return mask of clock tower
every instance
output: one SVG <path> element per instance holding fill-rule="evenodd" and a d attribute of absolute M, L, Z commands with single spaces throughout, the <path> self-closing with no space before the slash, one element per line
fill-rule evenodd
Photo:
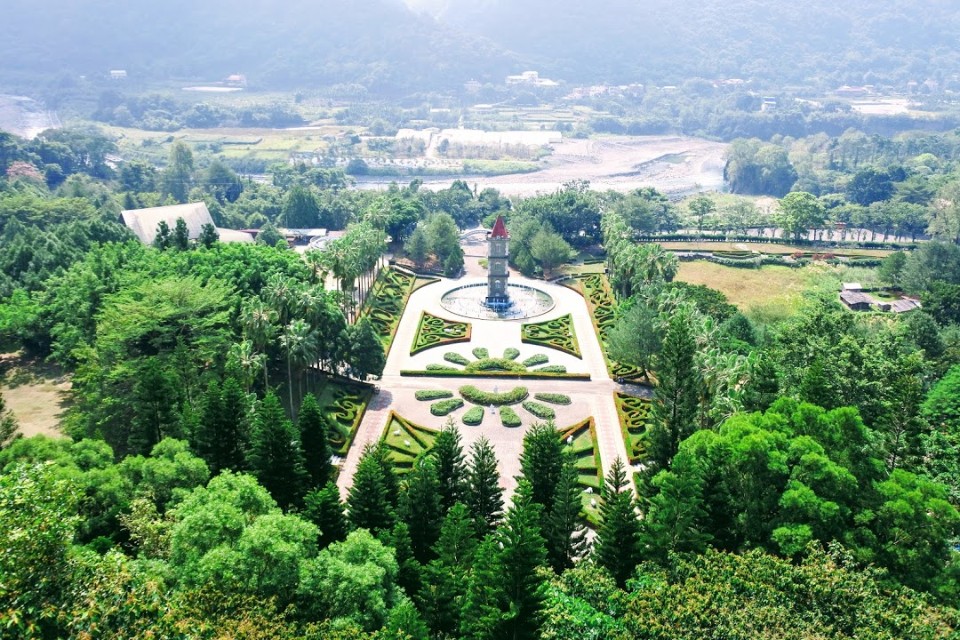
<path fill-rule="evenodd" d="M 508 273 L 508 248 L 509 238 L 503 217 L 499 215 L 488 238 L 488 289 L 486 301 L 487 306 L 493 308 L 504 308 L 510 305 L 509 295 L 507 287 Z"/>

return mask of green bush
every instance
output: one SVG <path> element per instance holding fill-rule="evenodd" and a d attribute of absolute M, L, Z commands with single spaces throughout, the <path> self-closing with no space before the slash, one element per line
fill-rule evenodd
<path fill-rule="evenodd" d="M 544 354 L 536 354 L 531 356 L 524 360 L 522 364 L 526 367 L 531 367 L 539 365 L 549 363 L 549 357 Z"/>
<path fill-rule="evenodd" d="M 540 345 L 559 350 L 579 358 L 581 355 L 575 333 L 571 313 L 558 318 L 542 322 L 521 325 L 521 340 L 525 343 Z"/>
<path fill-rule="evenodd" d="M 448 352 L 444 354 L 443 359 L 448 362 L 465 366 L 471 363 L 468 359 L 463 355 L 453 352 Z"/>
<path fill-rule="evenodd" d="M 505 349 L 503 356 L 504 359 L 515 360 L 519 357 L 520 353 L 518 349 L 511 347 Z"/>
<path fill-rule="evenodd" d="M 416 399 L 422 401 L 430 401 L 449 398 L 453 398 L 453 392 L 448 390 L 417 390 L 415 394 Z"/>
<path fill-rule="evenodd" d="M 468 372 L 476 372 L 499 371 L 521 373 L 527 371 L 525 366 L 512 360 L 501 358 L 485 358 L 470 363 L 464 368 Z"/>
<path fill-rule="evenodd" d="M 558 405 L 567 405 L 571 404 L 571 398 L 566 395 L 558 393 L 539 393 L 534 396 L 535 399 L 540 401 Z"/>
<path fill-rule="evenodd" d="M 465 412 L 462 417 L 462 421 L 465 425 L 472 426 L 477 426 L 481 424 L 483 420 L 485 412 L 484 408 L 480 406 L 474 406 Z"/>
<path fill-rule="evenodd" d="M 554 419 L 556 415 L 555 411 L 552 408 L 540 403 L 532 401 L 527 401 L 522 403 L 523 408 L 538 418 L 546 420 Z"/>
<path fill-rule="evenodd" d="M 472 354 L 473 354 L 475 358 L 479 360 L 489 358 L 489 352 L 487 348 L 481 347 L 477 347 L 472 350 Z"/>
<path fill-rule="evenodd" d="M 447 320 L 423 311 L 421 315 L 412 347 L 410 353 L 413 355 L 422 351 L 436 346 L 461 342 L 466 342 L 470 341 L 472 328 L 469 323 Z"/>
<path fill-rule="evenodd" d="M 566 367 L 562 365 L 549 365 L 536 369 L 536 372 L 549 373 L 566 373 L 567 371 Z"/>
<path fill-rule="evenodd" d="M 499 406 L 517 404 L 523 402 L 529 395 L 528 389 L 522 386 L 516 387 L 510 391 L 506 392 L 489 392 L 483 391 L 472 385 L 466 385 L 459 388 L 459 392 L 462 397 L 473 404 L 484 406 Z"/>
<path fill-rule="evenodd" d="M 516 428 L 522 425 L 522 421 L 518 414 L 511 408 L 506 406 L 501 408 L 500 412 L 501 422 L 504 427 Z"/>
<path fill-rule="evenodd" d="M 437 371 L 450 372 L 459 371 L 458 369 L 442 364 L 431 363 L 426 365 L 426 371 Z"/>
<path fill-rule="evenodd" d="M 441 400 L 432 404 L 430 408 L 431 414 L 438 416 L 445 416 L 454 411 L 464 406 L 464 401 L 459 398 L 449 398 L 451 399 Z"/>

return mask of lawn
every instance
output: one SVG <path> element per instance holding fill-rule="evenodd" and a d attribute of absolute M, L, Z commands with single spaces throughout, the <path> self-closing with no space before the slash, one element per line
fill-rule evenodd
<path fill-rule="evenodd" d="M 730 302 L 746 313 L 762 311 L 768 307 L 790 313 L 800 305 L 803 292 L 815 285 L 816 281 L 826 275 L 824 267 L 818 266 L 796 268 L 774 265 L 753 269 L 730 267 L 704 261 L 682 262 L 676 280 L 710 287 L 724 293 Z"/>

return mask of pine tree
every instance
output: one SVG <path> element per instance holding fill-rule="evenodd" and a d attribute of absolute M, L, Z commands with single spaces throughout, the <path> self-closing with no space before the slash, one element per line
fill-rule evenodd
<path fill-rule="evenodd" d="M 436 468 L 440 487 L 441 505 L 443 513 L 447 512 L 453 505 L 464 500 L 467 481 L 467 468 L 465 462 L 460 433 L 452 419 L 443 428 L 434 441 L 430 454 L 436 462 Z"/>
<path fill-rule="evenodd" d="M 704 482 L 701 469 L 697 468 L 695 460 L 691 456 L 680 453 L 675 460 L 671 471 L 664 471 L 655 476 L 651 484 L 659 491 L 650 501 L 644 518 L 641 522 L 642 548 L 660 562 L 665 562 L 671 552 L 702 554 L 712 538 L 704 526 L 707 516 L 703 503 L 703 488 Z"/>
<path fill-rule="evenodd" d="M 133 422 L 127 444 L 132 453 L 145 455 L 165 436 L 174 435 L 179 423 L 178 414 L 179 396 L 175 373 L 164 367 L 156 356 L 144 359 L 138 370 L 138 377 L 133 389 Z"/>
<path fill-rule="evenodd" d="M 349 527 L 344 511 L 344 506 L 341 501 L 338 487 L 331 481 L 322 488 L 310 490 L 304 497 L 304 505 L 303 516 L 319 528 L 318 546 L 321 550 L 333 543 L 345 540 L 349 531 Z"/>
<path fill-rule="evenodd" d="M 551 567 L 559 574 L 564 570 L 573 566 L 575 560 L 583 556 L 587 548 L 586 529 L 581 518 L 582 502 L 581 489 L 579 485 L 579 475 L 571 454 L 565 454 L 559 482 L 556 488 L 551 509 L 544 519 L 545 523 L 543 532 L 547 546 L 548 557 Z"/>
<path fill-rule="evenodd" d="M 16 418 L 11 411 L 7 410 L 4 397 L 0 393 L 0 450 L 1 450 L 23 435 L 18 431 L 19 426 Z"/>
<path fill-rule="evenodd" d="M 406 476 L 405 489 L 401 495 L 399 513 L 400 519 L 408 525 L 414 555 L 419 562 L 425 563 L 433 558 L 433 546 L 439 537 L 443 516 L 441 504 L 440 487 L 435 461 L 432 456 L 425 456 L 418 460 L 411 471 Z"/>
<path fill-rule="evenodd" d="M 195 429 L 191 438 L 194 449 L 197 455 L 207 462 L 212 475 L 216 475 L 225 468 L 220 458 L 218 449 L 222 441 L 222 433 L 224 413 L 222 392 L 216 380 L 211 380 L 201 399 Z"/>
<path fill-rule="evenodd" d="M 635 511 L 635 502 L 633 494 L 629 487 L 625 468 L 621 459 L 616 459 L 605 481 L 601 492 L 602 504 L 600 511 L 601 523 L 597 531 L 594 547 L 597 562 L 608 570 L 621 588 L 625 586 L 626 581 L 632 574 L 640 559 L 640 523 Z"/>
<path fill-rule="evenodd" d="M 158 224 L 155 236 L 153 242 L 154 247 L 162 251 L 170 247 L 171 243 L 171 231 L 166 221 L 161 220 Z"/>
<path fill-rule="evenodd" d="M 358 464 L 347 499 L 348 518 L 353 528 L 363 528 L 375 533 L 390 531 L 395 521 L 395 506 L 392 502 L 388 487 L 388 481 L 380 459 L 379 447 L 367 445 Z"/>
<path fill-rule="evenodd" d="M 322 410 L 313 394 L 307 394 L 302 401 L 298 416 L 297 424 L 303 448 L 307 471 L 312 487 L 319 487 L 325 485 L 332 472 L 331 457 L 332 453 L 329 441 L 330 426 L 329 420 Z"/>
<path fill-rule="evenodd" d="M 246 469 L 246 460 L 250 445 L 250 412 L 253 396 L 245 392 L 243 386 L 240 381 L 230 376 L 225 378 L 221 387 L 223 414 L 223 441 L 220 447 L 220 458 L 224 468 L 239 471 Z"/>
<path fill-rule="evenodd" d="M 468 469 L 467 476 L 466 506 L 476 525 L 477 537 L 482 538 L 495 529 L 501 518 L 503 506 L 503 490 L 499 484 L 499 475 L 496 456 L 490 443 L 485 437 L 481 437 L 471 448 L 471 458 Z"/>
<path fill-rule="evenodd" d="M 651 456 L 660 467 L 666 469 L 677 451 L 680 442 L 693 432 L 698 403 L 696 370 L 694 366 L 694 359 L 697 349 L 694 333 L 692 311 L 682 304 L 670 318 L 664 336 L 662 348 L 657 360 L 657 385 L 654 392 L 651 415 L 650 446 Z"/>
<path fill-rule="evenodd" d="M 501 583 L 501 573 L 499 539 L 492 533 L 484 538 L 476 551 L 473 568 L 468 582 L 461 612 L 460 633 L 461 640 L 488 640 L 507 637 L 501 634 L 503 612 L 506 596 Z"/>
<path fill-rule="evenodd" d="M 185 221 L 183 218 L 177 218 L 171 238 L 170 246 L 181 251 L 189 249 L 189 231 Z"/>
<path fill-rule="evenodd" d="M 531 484 L 531 500 L 541 505 L 545 514 L 549 513 L 554 501 L 554 495 L 560 480 L 563 463 L 563 449 L 554 424 L 549 422 L 535 424 L 525 435 L 523 441 L 523 451 L 520 457 L 522 476 Z"/>
<path fill-rule="evenodd" d="M 210 248 L 219 241 L 219 234 L 214 225 L 207 223 L 202 226 L 200 235 L 198 238 L 198 244 L 199 244 L 206 248 Z"/>
<path fill-rule="evenodd" d="M 304 493 L 307 477 L 298 433 L 287 417 L 277 396 L 271 390 L 266 396 L 255 414 L 252 432 L 249 465 L 257 479 L 271 494 L 278 503 L 285 508 L 299 504 Z"/>
<path fill-rule="evenodd" d="M 423 572 L 423 567 L 414 555 L 410 530 L 405 522 L 397 521 L 391 530 L 380 533 L 379 537 L 385 545 L 393 549 L 398 567 L 397 584 L 402 587 L 408 595 L 416 594 L 422 588 Z"/>
<path fill-rule="evenodd" d="M 425 567 L 423 585 L 417 597 L 418 605 L 428 625 L 436 636 L 452 636 L 460 627 L 460 610 L 467 588 L 469 575 L 477 545 L 475 537 L 475 526 L 465 505 L 457 503 L 448 511 L 441 528 L 440 538 L 434 548 L 435 559 Z"/>

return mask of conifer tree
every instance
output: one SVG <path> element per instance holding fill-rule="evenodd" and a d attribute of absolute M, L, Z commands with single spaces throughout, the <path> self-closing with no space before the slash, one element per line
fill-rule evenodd
<path fill-rule="evenodd" d="M 304 499 L 304 516 L 319 528 L 318 546 L 322 549 L 333 543 L 344 540 L 348 533 L 349 529 L 344 510 L 344 506 L 341 501 L 338 487 L 331 481 L 322 488 L 313 490 L 307 493 Z"/>
<path fill-rule="evenodd" d="M 297 424 L 303 448 L 307 471 L 311 486 L 318 487 L 324 486 L 332 473 L 331 458 L 332 453 L 329 441 L 329 433 L 330 429 L 329 420 L 322 410 L 313 394 L 307 394 L 302 401 L 298 416 Z"/>
<path fill-rule="evenodd" d="M 482 538 L 493 531 L 501 519 L 503 506 L 503 490 L 499 484 L 499 475 L 496 456 L 490 443 L 485 437 L 481 437 L 471 448 L 471 459 L 468 467 L 467 478 L 466 505 L 475 523 L 478 538 Z"/>
<path fill-rule="evenodd" d="M 586 529 L 581 518 L 582 502 L 581 489 L 579 485 L 579 475 L 571 455 L 564 454 L 559 483 L 556 488 L 550 510 L 544 519 L 545 523 L 543 532 L 547 547 L 548 557 L 551 566 L 557 574 L 573 566 L 575 560 L 583 556 L 587 548 Z"/>
<path fill-rule="evenodd" d="M 250 446 L 250 410 L 253 396 L 245 391 L 240 381 L 230 376 L 225 378 L 221 387 L 223 414 L 224 440 L 221 446 L 220 454 L 224 468 L 240 471 L 246 469 L 246 454 Z"/>
<path fill-rule="evenodd" d="M 353 528 L 357 529 L 364 528 L 375 534 L 388 531 L 393 527 L 395 520 L 395 506 L 390 499 L 387 475 L 381 462 L 381 455 L 378 446 L 367 445 L 359 461 L 347 499 L 348 518 Z"/>
<path fill-rule="evenodd" d="M 0 450 L 1 450 L 23 435 L 19 431 L 18 422 L 12 412 L 6 409 L 5 401 L 1 393 L 0 395 Z"/>
<path fill-rule="evenodd" d="M 177 218 L 170 242 L 170 247 L 183 251 L 189 249 L 189 231 L 185 221 L 181 216 L 181 218 Z"/>
<path fill-rule="evenodd" d="M 594 545 L 596 561 L 607 569 L 621 588 L 625 586 L 626 581 L 632 574 L 640 559 L 640 523 L 635 511 L 635 502 L 633 494 L 629 487 L 626 471 L 622 460 L 617 457 L 605 481 L 601 492 L 602 504 L 600 511 L 601 523 L 598 529 Z"/>
<path fill-rule="evenodd" d="M 408 525 L 413 554 L 419 562 L 425 563 L 433 558 L 432 548 L 439 537 L 443 516 L 441 504 L 440 486 L 435 461 L 432 456 L 425 456 L 416 461 L 413 469 L 406 476 L 405 487 L 400 500 L 399 511 L 400 519 Z"/>
<path fill-rule="evenodd" d="M 271 390 L 266 396 L 255 414 L 252 432 L 249 466 L 259 481 L 282 507 L 288 507 L 299 504 L 303 495 L 306 482 L 306 471 L 298 433 L 287 417 L 276 395 Z"/>
<path fill-rule="evenodd" d="M 416 600 L 430 629 L 439 637 L 452 637 L 460 627 L 460 609 L 466 592 L 470 570 L 476 550 L 475 525 L 465 505 L 457 502 L 447 513 L 442 525 L 439 539 L 434 547 L 435 558 L 424 568 L 424 582 Z"/>
<path fill-rule="evenodd" d="M 464 500 L 467 481 L 467 472 L 461 438 L 459 430 L 451 419 L 436 437 L 430 454 L 435 459 L 441 499 L 441 507 L 444 514 L 456 503 Z"/>
<path fill-rule="evenodd" d="M 380 534 L 380 538 L 384 544 L 394 550 L 396 560 L 398 565 L 397 584 L 402 587 L 408 595 L 416 594 L 422 588 L 423 568 L 414 555 L 410 530 L 405 522 L 397 521 L 391 530 Z"/>
<path fill-rule="evenodd" d="M 232 378 L 226 378 L 221 387 L 214 381 L 210 382 L 200 401 L 200 406 L 192 437 L 193 446 L 199 456 L 206 461 L 214 475 L 225 469 L 240 471 L 245 468 L 245 457 L 249 444 L 247 405 L 247 396 L 237 381 Z"/>
<path fill-rule="evenodd" d="M 504 637 L 501 633 L 502 617 L 505 595 L 500 582 L 501 578 L 500 571 L 499 540 L 492 534 L 485 537 L 478 547 L 474 559 L 474 566 L 469 579 L 461 613 L 460 636 L 463 640 L 487 640 Z"/>
<path fill-rule="evenodd" d="M 692 312 L 689 307 L 681 305 L 670 318 L 665 332 L 661 350 L 656 363 L 657 382 L 651 410 L 650 451 L 652 457 L 662 469 L 668 468 L 673 457 L 676 453 L 680 442 L 694 431 L 697 408 L 697 379 L 694 359 L 697 349 L 694 332 Z"/>
<path fill-rule="evenodd" d="M 523 441 L 523 450 L 520 460 L 523 477 L 530 483 L 532 500 L 541 505 L 544 513 L 548 513 L 553 504 L 555 491 L 560 481 L 563 463 L 563 449 L 554 424 L 549 422 L 535 424 L 525 435 Z"/>

